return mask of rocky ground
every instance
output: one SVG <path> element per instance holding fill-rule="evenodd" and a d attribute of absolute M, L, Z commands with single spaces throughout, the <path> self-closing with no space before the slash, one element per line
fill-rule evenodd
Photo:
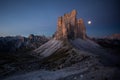
<path fill-rule="evenodd" d="M 57 40 L 51 40 L 37 49 L 32 52 L 28 53 L 26 53 L 27 56 L 25 58 L 27 60 L 24 60 L 24 58 L 16 58 L 20 61 L 16 61 L 16 64 L 19 63 L 18 65 L 21 69 L 17 71 L 15 69 L 15 73 L 14 71 L 5 75 L 7 77 L 3 77 L 3 80 L 118 80 L 120 79 L 119 75 L 120 71 L 120 67 L 116 65 L 120 65 L 119 64 L 117 61 L 115 64 L 113 64 L 114 58 L 110 60 L 111 57 L 109 53 L 106 53 L 106 52 L 102 47 L 90 40 L 86 41 L 79 39 L 77 40 L 73 40 L 69 42 L 64 42 Z M 52 51 L 51 53 L 46 55 L 45 52 L 49 51 L 47 52 Z M 28 57 L 28 54 L 31 54 L 31 58 L 30 55 Z M 77 43 L 79 44 L 75 45 L 76 41 Z M 56 44 L 59 44 L 59 46 L 56 46 Z M 100 52 L 98 51 L 102 49 L 102 51 Z M 105 54 L 105 55 L 101 54 L 101 52 Z M 106 60 L 106 54 L 108 56 Z M 90 50 L 88 50 L 89 48 L 87 47 L 90 47 Z M 78 40 L 80 43 L 77 42 Z M 50 44 L 51 46 L 47 45 Z M 88 45 L 90 46 L 85 46 Z M 74 42 L 74 46 L 73 44 Z M 96 51 L 96 55 L 95 53 Z M 18 56 L 20 57 L 20 55 Z M 23 61 L 21 60 L 23 59 Z M 32 56 L 33 55 L 35 56 Z M 14 76 L 11 76 L 12 75 Z"/>
<path fill-rule="evenodd" d="M 43 44 L 49 40 L 50 39 L 44 36 L 29 35 L 31 36 L 27 37 L 29 38 L 20 36 L 12 37 L 0 37 L 0 79 L 5 78 L 7 76 L 12 75 L 17 73 L 17 75 L 20 71 L 20 73 L 23 72 L 23 73 L 39 69 L 39 61 L 41 61 L 37 58 L 28 54 L 30 51 L 38 47 Z"/>

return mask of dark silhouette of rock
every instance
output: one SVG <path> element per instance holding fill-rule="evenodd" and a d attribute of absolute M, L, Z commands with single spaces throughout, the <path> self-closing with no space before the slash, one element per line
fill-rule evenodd
<path fill-rule="evenodd" d="M 83 19 L 78 19 L 76 18 L 77 12 L 78 11 L 74 10 L 70 13 L 67 14 L 63 14 L 65 15 L 60 17 L 59 16 L 57 26 L 57 30 L 54 36 L 54 38 L 58 40 L 69 39 L 76 39 L 77 38 L 86 39 L 86 29 L 84 24 Z"/>

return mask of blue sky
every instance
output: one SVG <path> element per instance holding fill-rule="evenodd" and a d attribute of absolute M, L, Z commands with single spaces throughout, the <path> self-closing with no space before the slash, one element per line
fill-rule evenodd
<path fill-rule="evenodd" d="M 103 36 L 112 34 L 116 33 L 120 33 L 120 19 L 119 0 L 0 0 L 0 36 L 6 36 L 10 35 L 12 36 L 19 35 L 28 36 L 29 34 L 33 34 L 50 36 L 56 31 L 57 23 L 57 18 L 60 16 L 64 15 L 64 13 L 67 13 L 73 10 L 74 9 L 76 9 L 78 13 L 77 18 L 83 18 L 87 29 L 87 34 L 90 36 Z M 87 24 L 87 20 L 88 21 L 91 20 L 93 24 L 89 25 Z"/>

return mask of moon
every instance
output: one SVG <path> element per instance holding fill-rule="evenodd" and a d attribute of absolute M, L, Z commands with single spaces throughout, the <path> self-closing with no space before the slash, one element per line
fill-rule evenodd
<path fill-rule="evenodd" d="M 88 21 L 88 24 L 91 24 L 91 21 Z"/>

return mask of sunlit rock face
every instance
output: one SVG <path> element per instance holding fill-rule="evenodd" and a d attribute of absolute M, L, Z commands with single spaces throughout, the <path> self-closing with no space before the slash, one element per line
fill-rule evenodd
<path fill-rule="evenodd" d="M 84 24 L 83 19 L 78 19 L 76 18 L 77 12 L 78 11 L 74 10 L 70 13 L 66 14 L 64 14 L 64 16 L 59 17 L 58 20 L 57 26 L 57 30 L 54 36 L 55 39 L 57 40 L 72 39 L 81 38 L 82 39 L 86 39 L 86 29 Z"/>

